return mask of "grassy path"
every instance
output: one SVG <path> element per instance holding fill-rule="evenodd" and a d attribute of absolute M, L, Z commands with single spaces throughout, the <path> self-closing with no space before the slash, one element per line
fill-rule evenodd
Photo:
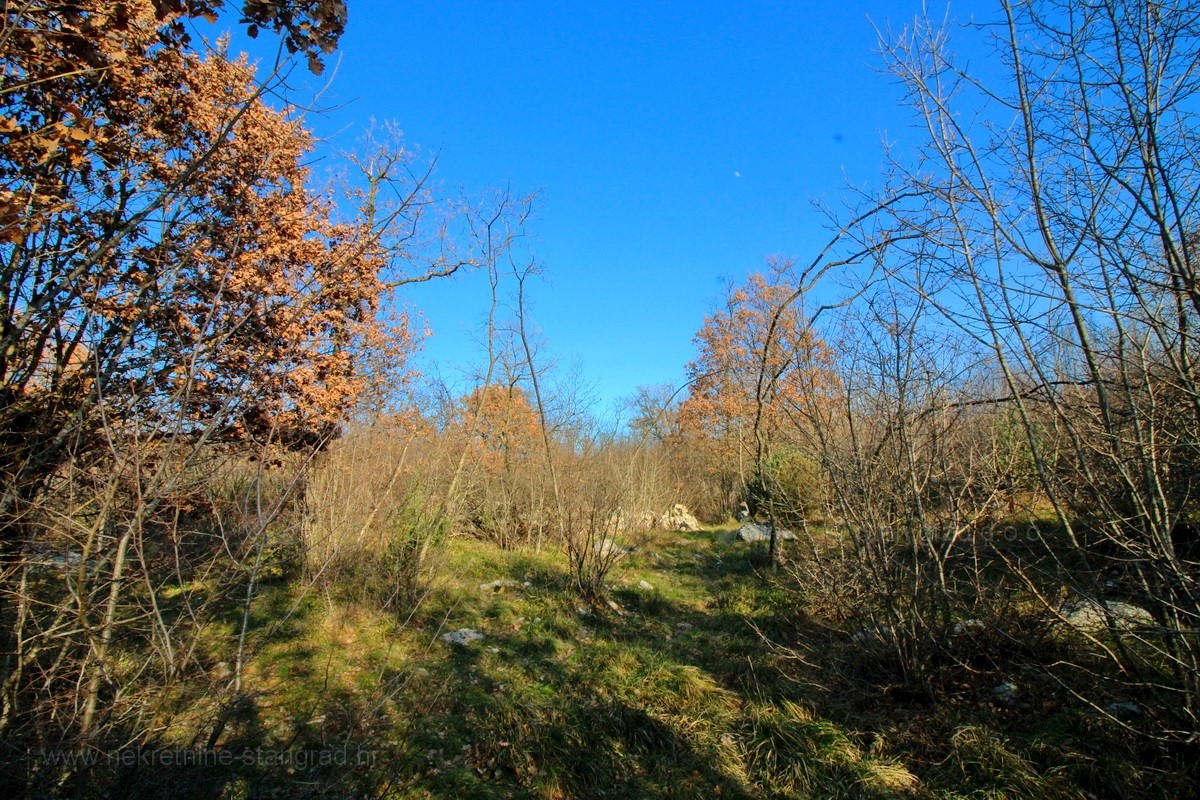
<path fill-rule="evenodd" d="M 753 551 L 719 531 L 694 534 L 660 533 L 617 566 L 609 580 L 616 608 L 585 608 L 567 590 L 567 565 L 559 554 L 506 553 L 476 542 L 451 542 L 445 575 L 408 625 L 398 631 L 367 612 L 344 612 L 326 618 L 326 626 L 275 650 L 273 664 L 288 671 L 280 689 L 295 696 L 284 704 L 290 709 L 312 708 L 326 742 L 332 732 L 373 743 L 375 773 L 390 779 L 387 792 L 399 798 L 574 798 L 896 796 L 915 781 L 898 763 L 868 756 L 831 723 L 816 718 L 804 704 L 795 684 L 782 680 L 757 629 L 772 634 L 773 612 L 783 601 L 755 571 Z M 484 638 L 463 647 L 443 643 L 441 633 L 464 628 L 480 631 Z M 481 590 L 481 585 L 498 579 L 518 584 L 498 590 Z M 297 663 L 318 663 L 323 654 L 326 668 L 297 671 Z M 282 729 L 306 728 L 292 719 Z"/>
<path fill-rule="evenodd" d="M 222 747 L 309 754 L 307 764 L 258 764 L 224 773 L 150 776 L 168 797 L 175 778 L 186 782 L 189 797 L 541 798 L 943 798 L 1084 797 L 1079 776 L 1097 772 L 1096 785 L 1119 785 L 1125 779 L 1092 752 L 1070 752 L 1079 732 L 1048 728 L 1015 745 L 999 733 L 1003 722 L 977 691 L 962 702 L 908 708 L 905 700 L 840 688 L 821 664 L 802 665 L 767 644 L 804 640 L 817 634 L 800 627 L 796 587 L 786 590 L 760 572 L 762 553 L 732 540 L 727 530 L 691 534 L 658 532 L 615 568 L 608 581 L 615 608 L 585 608 L 569 590 L 567 564 L 561 553 L 506 552 L 472 540 L 449 541 L 438 581 L 410 619 L 313 595 L 255 659 L 247 673 L 248 700 L 229 725 Z M 259 610 L 264 627 L 290 602 L 267 595 Z M 447 644 L 443 634 L 470 628 L 484 637 L 465 645 Z M 844 655 L 852 644 L 829 637 L 815 652 L 841 647 Z M 1064 763 L 1075 764 L 1052 779 L 1041 777 Z"/>

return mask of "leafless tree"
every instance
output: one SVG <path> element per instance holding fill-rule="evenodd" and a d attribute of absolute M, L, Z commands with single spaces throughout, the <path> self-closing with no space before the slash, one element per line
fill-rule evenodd
<path fill-rule="evenodd" d="M 919 147 L 891 153 L 892 192 L 914 198 L 890 208 L 890 225 L 900 235 L 886 257 L 888 274 L 940 318 L 938 323 L 984 354 L 999 378 L 999 394 L 977 401 L 1002 404 L 1022 432 L 1032 471 L 1062 530 L 1064 542 L 1046 541 L 1056 574 L 1070 594 L 1095 601 L 1132 600 L 1151 609 L 1157 625 L 1133 634 L 1112 623 L 1108 634 L 1090 637 L 1136 691 L 1153 698 L 1164 738 L 1194 739 L 1200 702 L 1200 597 L 1194 548 L 1200 395 L 1197 384 L 1197 187 L 1200 183 L 1196 100 L 1200 82 L 1200 12 L 1192 4 L 1110 0 L 1086 4 L 1061 0 L 1002 0 L 996 24 L 962 29 L 989 45 L 995 71 L 982 78 L 954 59 L 951 25 L 923 19 L 882 37 L 888 68 L 903 84 L 921 126 Z M 1022 571 L 1050 614 L 1062 616 L 1059 601 L 1045 593 L 1045 581 Z M 1098 707 L 1098 696 L 1080 695 Z"/>

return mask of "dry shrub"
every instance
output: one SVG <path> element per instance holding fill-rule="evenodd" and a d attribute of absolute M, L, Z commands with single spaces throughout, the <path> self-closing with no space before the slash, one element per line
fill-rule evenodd
<path fill-rule="evenodd" d="M 588 451 L 575 454 L 567 463 L 564 497 L 564 545 L 570 560 L 574 588 L 585 598 L 596 601 L 604 595 L 604 583 L 612 569 L 631 549 L 629 545 L 637 535 L 653 525 L 659 511 L 669 506 L 671 495 L 665 480 L 666 470 L 659 454 L 633 443 L 609 440 Z"/>
<path fill-rule="evenodd" d="M 49 750 L 110 752 L 133 745 L 152 747 L 169 735 L 172 742 L 217 742 L 225 728 L 227 713 L 245 698 L 244 666 L 266 632 L 254 630 L 249 607 L 266 585 L 294 576 L 299 535 L 298 499 L 306 456 L 276 448 L 203 444 L 186 438 L 150 439 L 112 434 L 108 452 L 94 452 L 57 471 L 38 500 L 27 508 L 22 524 L 32 534 L 23 547 L 5 552 L 0 590 L 0 613 L 7 636 L 0 702 L 0 729 L 11 748 L 0 761 L 0 790 L 16 775 L 31 797 L 58 794 L 69 778 L 76 787 L 101 787 L 110 776 L 103 771 L 87 774 L 35 756 Z"/>
<path fill-rule="evenodd" d="M 305 494 L 306 514 L 304 532 L 306 571 L 322 586 L 354 602 L 371 602 L 396 611 L 407 611 L 420 593 L 422 566 L 430 548 L 442 531 L 420 454 L 428 451 L 429 440 L 418 436 L 408 425 L 382 423 L 353 429 L 323 453 L 308 481 Z"/>
<path fill-rule="evenodd" d="M 1200 255 L 1195 216 L 1182 198 L 1194 198 L 1200 163 L 1190 132 L 1197 126 L 1197 109 L 1189 103 L 1161 103 L 1158 86 L 1171 85 L 1177 97 L 1200 89 L 1194 58 L 1200 35 L 1193 9 L 1141 2 L 1093 5 L 1033 0 L 1004 4 L 996 26 L 958 27 L 922 18 L 887 40 L 882 52 L 889 70 L 900 80 L 924 134 L 906 154 L 889 157 L 886 219 L 875 219 L 857 234 L 864 244 L 890 239 L 879 265 L 910 293 L 897 299 L 907 308 L 923 307 L 961 342 L 973 342 L 1000 381 L 1000 393 L 976 393 L 976 403 L 1004 403 L 1028 449 L 1032 470 L 1064 536 L 1047 544 L 1035 568 L 1012 564 L 1046 614 L 1060 613 L 1059 599 L 1038 589 L 1045 573 L 1089 602 L 1133 601 L 1157 622 L 1130 641 L 1113 629 L 1089 642 L 1095 655 L 1108 662 L 1103 670 L 1085 662 L 1067 671 L 1090 686 L 1079 698 L 1096 707 L 1108 696 L 1138 697 L 1154 710 L 1153 736 L 1177 743 L 1200 740 L 1200 580 L 1186 552 L 1187 526 L 1196 520 L 1196 471 L 1200 409 L 1196 364 Z M 985 79 L 957 60 L 955 38 L 975 34 L 996 49 Z M 1060 23 L 1069 16 L 1069 37 Z"/>
<path fill-rule="evenodd" d="M 919 304 L 906 305 L 898 288 L 885 286 L 860 317 L 849 311 L 838 339 L 838 396 L 796 403 L 793 415 L 805 422 L 797 430 L 810 432 L 808 447 L 818 454 L 820 475 L 802 478 L 824 484 L 828 504 L 823 512 L 808 503 L 782 515 L 803 520 L 816 515 L 826 518 L 824 545 L 801 548 L 792 567 L 817 596 L 815 604 L 834 611 L 845 632 L 864 644 L 885 646 L 897 658 L 904 681 L 926 683 L 956 621 L 975 617 L 989 578 L 980 570 L 978 531 L 999 504 L 1008 471 L 1008 457 L 997 444 L 989 409 L 972 404 L 982 379 L 972 369 L 972 354 L 935 335 L 926 326 Z M 783 491 L 775 499 L 784 501 L 790 493 Z"/>

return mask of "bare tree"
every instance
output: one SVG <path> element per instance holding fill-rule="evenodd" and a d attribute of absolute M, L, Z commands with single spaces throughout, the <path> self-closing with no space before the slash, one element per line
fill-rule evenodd
<path fill-rule="evenodd" d="M 883 40 L 888 67 L 903 83 L 922 126 L 922 144 L 909 157 L 893 161 L 894 190 L 919 199 L 891 207 L 891 225 L 905 237 L 889 253 L 888 269 L 951 329 L 984 352 L 1001 378 L 1002 398 L 1023 432 L 1033 471 L 1062 529 L 1070 555 L 1056 559 L 1056 575 L 1071 594 L 1109 610 L 1111 599 L 1134 600 L 1152 610 L 1156 626 L 1133 634 L 1111 619 L 1108 634 L 1089 637 L 1138 691 L 1154 699 L 1164 738 L 1195 738 L 1200 706 L 1200 595 L 1194 549 L 1200 392 L 1197 383 L 1196 186 L 1200 183 L 1195 102 L 1199 88 L 1200 12 L 1190 4 L 1110 0 L 1087 4 L 1054 0 L 1002 0 L 997 24 L 970 29 L 991 45 L 1000 77 L 979 79 L 953 59 L 950 27 L 922 19 Z M 1024 574 L 1051 614 L 1062 616 L 1058 601 L 1044 593 L 1045 581 Z"/>

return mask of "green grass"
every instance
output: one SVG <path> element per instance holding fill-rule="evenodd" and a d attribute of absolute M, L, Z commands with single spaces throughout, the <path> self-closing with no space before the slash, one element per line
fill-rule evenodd
<path fill-rule="evenodd" d="M 587 607 L 569 592 L 568 564 L 562 554 L 502 551 L 482 543 L 457 539 L 447 542 L 428 595 L 410 618 L 312 597 L 247 667 L 245 699 L 222 734 L 223 747 L 334 754 L 350 763 L 286 768 L 262 763 L 223 772 L 210 784 L 188 783 L 193 796 L 231 797 L 314 796 L 402 798 L 728 798 L 921 797 L 988 798 L 1118 796 L 1121 785 L 1159 785 L 1158 796 L 1171 796 L 1171 776 L 1136 769 L 1136 753 L 1111 746 L 1121 737 L 1085 715 L 1055 707 L 1018 718 L 990 705 L 981 689 L 926 702 L 842 682 L 822 657 L 845 658 L 847 644 L 804 622 L 803 591 L 763 568 L 761 554 L 719 529 L 696 534 L 658 533 L 616 567 L 608 580 L 613 607 Z M 291 601 L 285 584 L 266 591 L 256 612 L 257 631 Z M 468 646 L 448 646 L 439 635 L 469 626 L 486 637 Z M 501 578 L 517 582 L 514 588 L 483 592 L 479 584 Z M 802 646 L 805 662 L 765 641 Z"/>

